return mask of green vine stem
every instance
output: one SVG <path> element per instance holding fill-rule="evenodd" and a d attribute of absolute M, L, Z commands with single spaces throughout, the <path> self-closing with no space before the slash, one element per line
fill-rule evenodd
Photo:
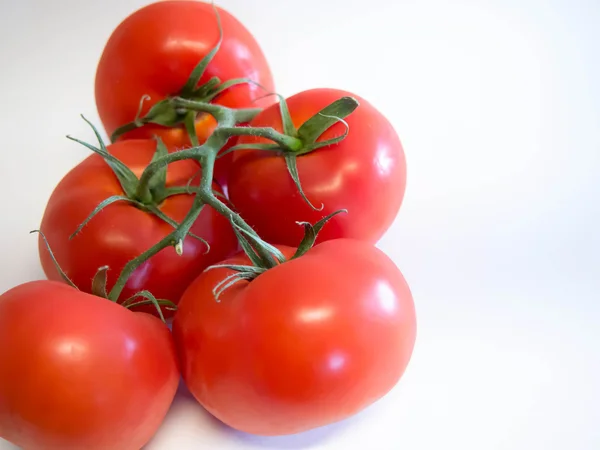
<path fill-rule="evenodd" d="M 173 246 L 179 255 L 184 251 L 183 245 L 184 239 L 205 205 L 208 205 L 230 220 L 233 226 L 252 236 L 254 246 L 264 268 L 269 268 L 279 263 L 278 259 L 273 257 L 273 247 L 260 239 L 256 233 L 243 219 L 216 196 L 212 189 L 213 172 L 217 155 L 227 142 L 230 137 L 234 135 L 255 133 L 256 128 L 234 127 L 240 123 L 247 122 L 249 118 L 258 113 L 257 109 L 243 109 L 237 110 L 217 105 L 200 102 L 188 102 L 187 107 L 213 115 L 217 122 L 217 127 L 204 144 L 164 156 L 155 160 L 148 165 L 141 176 L 137 187 L 138 191 L 147 191 L 148 186 L 157 173 L 169 164 L 176 161 L 188 159 L 196 159 L 202 167 L 200 183 L 195 193 L 195 198 L 191 208 L 176 229 L 152 247 L 126 264 L 108 295 L 109 299 L 116 301 L 122 292 L 129 278 L 137 268 L 150 258 L 169 246 Z M 271 129 L 264 129 L 265 134 L 277 139 L 283 135 Z"/>
<path fill-rule="evenodd" d="M 205 143 L 154 159 L 146 168 L 140 177 L 137 187 L 137 193 L 147 192 L 152 181 L 169 164 L 177 161 L 191 159 L 197 160 L 202 167 L 200 183 L 196 190 L 193 205 L 182 222 L 168 235 L 152 247 L 126 264 L 109 294 L 109 298 L 116 301 L 119 297 L 129 278 L 137 268 L 147 260 L 169 246 L 173 246 L 178 254 L 182 255 L 184 238 L 206 204 L 229 219 L 244 250 L 251 258 L 256 267 L 267 270 L 284 261 L 283 255 L 274 247 L 262 240 L 240 215 L 232 210 L 216 196 L 212 189 L 213 171 L 218 154 L 232 136 L 258 136 L 272 141 L 278 150 L 287 155 L 295 155 L 310 151 L 322 145 L 328 145 L 333 142 L 315 143 L 318 134 L 343 119 L 323 113 L 342 108 L 344 117 L 357 107 L 357 102 L 350 98 L 343 98 L 326 108 L 307 122 L 297 132 L 299 137 L 279 132 L 272 128 L 264 127 L 239 127 L 238 124 L 248 122 L 260 111 L 256 109 L 233 109 L 204 102 L 175 97 L 167 100 L 173 109 L 183 108 L 187 111 L 193 111 L 211 114 L 217 120 L 217 126 Z M 331 140 L 338 143 L 346 134 Z M 314 239 L 309 239 L 310 245 L 314 244 Z M 310 133 L 301 133 L 309 128 Z M 318 230 L 323 225 L 317 223 Z M 301 247 L 306 247 L 304 240 Z"/>

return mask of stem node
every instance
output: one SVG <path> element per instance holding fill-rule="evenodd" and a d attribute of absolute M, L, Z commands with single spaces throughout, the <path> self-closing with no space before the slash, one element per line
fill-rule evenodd
<path fill-rule="evenodd" d="M 183 240 L 179 239 L 175 245 L 175 250 L 178 256 L 182 256 L 183 254 Z"/>

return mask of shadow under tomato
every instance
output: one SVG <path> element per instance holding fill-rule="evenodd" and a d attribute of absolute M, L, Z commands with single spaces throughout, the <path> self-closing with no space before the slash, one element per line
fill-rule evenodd
<path fill-rule="evenodd" d="M 217 431 L 224 434 L 229 438 L 253 447 L 258 448 L 286 450 L 306 449 L 318 444 L 321 444 L 330 437 L 334 437 L 339 431 L 351 425 L 352 421 L 357 420 L 357 416 L 332 424 L 297 434 L 284 436 L 260 436 L 250 434 L 233 429 L 213 416 L 200 405 L 198 405 L 199 409 L 204 413 L 211 429 L 218 429 Z M 178 392 L 178 396 L 188 399 L 196 403 L 196 401 L 185 385 L 181 380 Z"/>
<path fill-rule="evenodd" d="M 294 435 L 268 437 L 249 434 L 233 429 L 213 416 L 198 403 L 181 380 L 173 405 L 163 425 L 155 437 L 144 449 L 149 450 L 155 450 L 172 447 L 175 439 L 179 445 L 180 439 L 193 441 L 197 448 L 214 448 L 222 445 L 227 442 L 231 444 L 237 443 L 234 448 L 249 448 L 287 450 L 309 449 L 321 445 L 326 441 L 333 440 L 346 429 L 363 419 L 365 414 L 372 414 L 377 408 L 377 402 L 356 415 L 342 421 Z"/>
<path fill-rule="evenodd" d="M 285 436 L 278 436 L 272 437 L 258 436 L 245 433 L 229 428 L 229 433 L 235 439 L 258 448 L 285 450 L 307 449 L 322 443 L 332 438 L 333 439 L 342 429 L 347 428 L 353 418 L 297 434 Z"/>
<path fill-rule="evenodd" d="M 268 437 L 253 435 L 235 430 L 221 423 L 221 425 L 230 438 L 244 444 L 244 447 L 285 450 L 309 449 L 318 446 L 320 449 L 322 444 L 330 440 L 335 440 L 337 436 L 344 434 L 347 429 L 351 428 L 363 420 L 367 415 L 376 414 L 381 405 L 378 401 L 353 416 L 341 421 L 328 425 L 293 435 Z"/>

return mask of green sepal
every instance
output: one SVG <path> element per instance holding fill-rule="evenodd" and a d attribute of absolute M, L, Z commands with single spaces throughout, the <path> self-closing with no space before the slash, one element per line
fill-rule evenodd
<path fill-rule="evenodd" d="M 235 136 L 251 136 L 263 138 L 270 140 L 276 143 L 282 151 L 299 152 L 303 149 L 304 145 L 301 139 L 278 132 L 271 127 L 223 127 L 218 129 L 214 132 L 219 132 L 220 135 L 227 138 Z"/>
<path fill-rule="evenodd" d="M 256 251 L 241 232 L 240 233 L 239 228 L 231 219 L 232 228 L 243 250 L 250 260 L 254 266 L 264 268 L 269 264 L 263 261 Z M 276 263 L 272 260 L 273 264 Z"/>
<path fill-rule="evenodd" d="M 185 118 L 185 113 L 180 113 L 176 107 L 172 104 L 171 99 L 167 98 L 167 99 L 162 100 L 153 105 L 145 116 L 141 118 L 136 116 L 135 120 L 118 127 L 112 134 L 110 138 L 113 143 L 117 141 L 123 134 L 144 126 L 146 124 L 150 123 L 168 127 L 173 127 L 182 123 Z"/>
<path fill-rule="evenodd" d="M 139 121 L 142 125 L 144 124 L 151 123 L 168 127 L 172 127 L 181 123 L 185 118 L 185 114 L 181 114 L 174 106 L 169 98 L 162 100 L 154 105 L 152 107 L 145 117 Z"/>
<path fill-rule="evenodd" d="M 252 244 L 260 246 L 265 249 L 274 256 L 279 263 L 283 263 L 287 260 L 281 251 L 274 246 L 263 240 L 256 235 L 240 227 L 237 224 L 233 223 L 232 224 L 235 231 L 236 227 L 238 231 L 246 236 L 246 237 Z M 268 260 L 268 267 L 273 267 L 278 264 L 273 260 Z"/>
<path fill-rule="evenodd" d="M 219 40 L 215 46 L 197 65 L 193 70 L 188 79 L 180 94 L 182 96 L 191 96 L 196 88 L 209 63 L 210 63 L 218 51 L 222 43 L 223 37 L 223 33 L 220 15 L 217 9 L 213 2 L 213 9 L 216 16 L 219 35 Z"/>
<path fill-rule="evenodd" d="M 292 259 L 298 258 L 303 255 L 311 248 L 314 246 L 317 237 L 324 225 L 336 215 L 340 213 L 347 213 L 347 210 L 343 209 L 334 212 L 325 217 L 313 225 L 308 222 L 298 222 L 298 224 L 304 227 L 305 234 L 303 239 L 299 245 Z"/>
<path fill-rule="evenodd" d="M 142 126 L 141 118 L 141 114 L 143 109 L 144 102 L 150 100 L 151 100 L 151 98 L 148 94 L 144 94 L 141 98 L 139 103 L 138 110 L 135 117 L 134 122 L 135 123 L 139 125 L 137 126 Z"/>
<path fill-rule="evenodd" d="M 196 178 L 199 177 L 201 178 L 202 173 L 202 169 L 200 167 L 188 181 L 185 187 L 187 193 L 192 193 L 193 191 L 193 183 Z M 195 188 L 198 190 L 199 186 Z"/>
<path fill-rule="evenodd" d="M 129 298 L 124 301 L 121 305 L 128 309 L 149 304 L 153 304 L 161 320 L 166 323 L 161 307 L 162 306 L 167 306 L 169 309 L 176 310 L 177 306 L 173 302 L 166 300 L 158 300 L 150 291 L 144 290 L 135 294 Z M 147 299 L 144 301 L 134 302 L 135 298 L 141 298 L 139 297 Z"/>
<path fill-rule="evenodd" d="M 190 97 L 190 98 L 195 99 L 193 98 L 203 99 L 207 96 L 222 83 L 218 77 L 214 76 L 209 80 L 205 83 L 196 88 Z"/>
<path fill-rule="evenodd" d="M 237 272 L 228 276 L 214 287 L 212 292 L 216 302 L 220 302 L 220 296 L 228 289 L 240 281 L 245 280 L 250 281 L 254 279 L 258 276 L 254 273 L 250 272 Z"/>
<path fill-rule="evenodd" d="M 84 146 L 103 157 L 106 163 L 110 166 L 118 180 L 124 192 L 128 195 L 134 195 L 138 180 L 134 173 L 118 159 L 108 153 L 101 150 L 85 142 L 71 136 L 66 136 L 67 138 Z"/>
<path fill-rule="evenodd" d="M 135 129 L 143 126 L 145 122 L 141 115 L 143 108 L 144 102 L 150 100 L 151 98 L 149 95 L 145 94 L 141 97 L 138 108 L 134 121 L 121 126 L 114 130 L 110 138 L 112 143 L 116 142 L 119 137 L 126 133 Z"/>
<path fill-rule="evenodd" d="M 226 264 L 216 264 L 218 265 L 213 265 L 206 268 L 205 271 L 217 269 L 227 269 L 232 270 L 238 272 L 251 272 L 257 275 L 264 273 L 267 269 L 259 267 L 246 265 Z"/>
<path fill-rule="evenodd" d="M 284 134 L 294 137 L 298 137 L 298 131 L 294 126 L 288 106 L 286 100 L 282 95 L 278 94 L 274 94 L 279 98 L 280 114 L 281 114 L 282 124 Z"/>
<path fill-rule="evenodd" d="M 118 201 L 125 201 L 133 204 L 138 206 L 142 206 L 141 204 L 124 196 L 116 195 L 108 198 L 101 202 L 89 215 L 78 227 L 69 237 L 69 240 L 73 239 L 89 222 L 91 219 L 106 207 Z"/>
<path fill-rule="evenodd" d="M 194 111 L 188 111 L 185 116 L 184 123 L 187 132 L 192 146 L 196 147 L 200 145 L 196 129 L 196 121 L 197 113 Z"/>
<path fill-rule="evenodd" d="M 190 185 L 184 186 L 173 186 L 166 188 L 162 196 L 156 198 L 156 203 L 159 204 L 166 199 L 172 196 L 183 195 L 189 195 L 195 193 L 191 188 L 191 182 Z"/>
<path fill-rule="evenodd" d="M 332 116 L 326 116 L 322 113 L 318 113 L 326 117 L 330 117 L 336 120 L 344 125 L 345 129 L 344 133 L 342 135 L 323 141 L 316 142 L 312 144 L 306 146 L 299 152 L 296 154 L 300 155 L 311 152 L 318 149 L 339 143 L 347 137 L 349 130 L 349 126 L 345 120 Z"/>
<path fill-rule="evenodd" d="M 227 203 L 229 202 L 228 198 L 222 193 L 217 191 L 213 189 L 212 192 L 214 196 L 222 202 Z"/>
<path fill-rule="evenodd" d="M 79 290 L 79 289 L 63 270 L 56 259 L 54 254 L 52 251 L 48 241 L 44 234 L 41 230 L 31 230 L 30 234 L 34 233 L 38 233 L 42 238 L 49 253 L 51 259 L 54 265 L 63 281 L 73 288 Z"/>
<path fill-rule="evenodd" d="M 301 185 L 297 168 L 297 155 L 293 153 L 285 153 L 284 156 L 289 173 L 297 188 L 301 196 L 304 200 L 312 209 L 316 211 L 320 211 L 324 209 L 324 205 L 322 202 L 320 208 L 315 207 L 310 201 L 305 194 Z"/>
<path fill-rule="evenodd" d="M 100 148 L 94 146 L 78 139 L 68 136 L 67 138 L 84 146 L 103 157 L 103 158 L 113 171 L 119 182 L 123 190 L 128 197 L 132 197 L 135 193 L 137 186 L 139 180 L 133 172 L 121 161 L 109 153 L 100 134 L 93 124 L 82 115 L 85 122 L 89 124 L 97 138 Z"/>
<path fill-rule="evenodd" d="M 226 90 L 237 85 L 244 84 L 257 84 L 252 80 L 248 78 L 237 78 L 228 80 L 220 84 L 216 85 L 210 89 L 201 97 L 205 102 L 209 102 L 222 93 Z"/>
<path fill-rule="evenodd" d="M 343 119 L 352 113 L 359 105 L 358 101 L 351 97 L 342 97 L 326 107 L 302 124 L 298 130 L 298 137 L 303 141 L 305 145 L 309 145 L 315 143 L 322 134 L 341 119 Z"/>
<path fill-rule="evenodd" d="M 164 196 L 166 188 L 168 164 L 157 170 L 148 183 L 148 188 L 151 194 L 152 199 L 161 198 Z M 156 136 L 155 138 L 156 142 L 156 150 L 151 161 L 154 162 L 169 154 L 167 148 L 160 137 Z"/>
<path fill-rule="evenodd" d="M 268 151 L 272 151 L 281 152 L 281 147 L 277 144 L 240 144 L 229 148 L 225 151 L 218 154 L 217 159 L 221 158 L 230 153 L 241 150 L 255 150 Z"/>
<path fill-rule="evenodd" d="M 107 273 L 109 269 L 109 266 L 103 266 L 98 269 L 92 280 L 92 285 L 91 290 L 92 294 L 104 298 L 108 298 L 107 289 Z"/>
<path fill-rule="evenodd" d="M 206 268 L 205 271 L 216 269 L 227 269 L 235 271 L 235 273 L 229 275 L 214 286 L 213 291 L 213 295 L 216 301 L 219 302 L 221 294 L 239 281 L 246 280 L 251 281 L 267 270 L 267 269 L 259 267 L 246 265 L 226 264 L 218 264 Z"/>
<path fill-rule="evenodd" d="M 144 300 L 131 303 L 126 306 L 127 309 L 131 309 L 136 307 L 148 305 L 156 305 L 157 304 L 167 310 L 172 311 L 177 311 L 177 305 L 169 300 L 160 299 L 156 299 L 156 301 L 148 300 Z"/>
<path fill-rule="evenodd" d="M 133 121 L 121 126 L 114 130 L 110 137 L 111 143 L 115 143 L 121 136 L 140 127 L 144 125 L 144 121 Z"/>
<path fill-rule="evenodd" d="M 264 109 L 261 108 L 242 108 L 238 109 L 234 109 L 235 124 L 242 124 L 250 122 L 255 117 Z"/>

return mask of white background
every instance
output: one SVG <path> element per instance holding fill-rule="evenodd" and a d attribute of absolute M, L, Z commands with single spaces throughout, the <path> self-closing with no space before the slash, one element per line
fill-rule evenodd
<path fill-rule="evenodd" d="M 405 203 L 397 220 L 379 246 L 393 257 L 412 286 L 418 314 L 418 339 L 413 359 L 402 382 L 387 397 L 349 421 L 287 438 L 257 438 L 233 432 L 209 417 L 191 398 L 181 395 L 149 449 L 303 449 L 590 450 L 600 448 L 600 47 L 600 3 L 596 0 L 409 0 L 222 0 L 217 3 L 235 14 L 256 36 L 269 59 L 280 94 L 289 95 L 306 88 L 329 86 L 351 90 L 371 101 L 389 117 L 403 140 L 408 160 L 409 181 Z M 27 233 L 38 226 L 47 198 L 59 179 L 87 153 L 64 138 L 65 134 L 93 138 L 78 114 L 83 113 L 98 124 L 93 95 L 94 70 L 106 39 L 122 18 L 147 2 L 140 0 L 2 0 L 0 11 L 0 130 L 1 250 L 0 291 L 41 276 L 35 238 Z"/>

